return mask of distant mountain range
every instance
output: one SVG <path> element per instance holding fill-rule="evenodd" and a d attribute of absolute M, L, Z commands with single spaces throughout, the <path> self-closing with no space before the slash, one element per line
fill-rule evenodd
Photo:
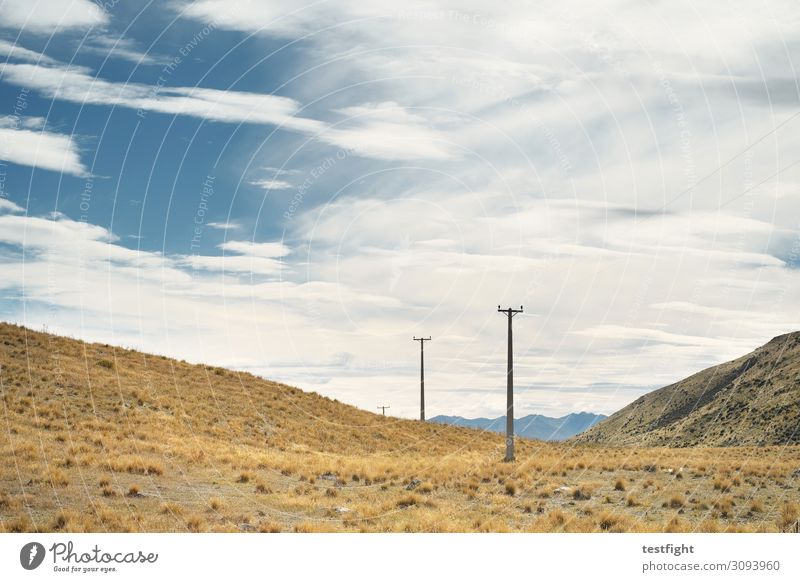
<path fill-rule="evenodd" d="M 566 440 L 586 430 L 607 417 L 603 415 L 584 412 L 579 412 L 556 418 L 534 414 L 515 419 L 514 426 L 516 435 L 528 438 L 553 441 Z M 480 429 L 501 433 L 505 431 L 506 417 L 469 419 L 458 416 L 451 416 L 439 415 L 428 420 L 435 423 Z"/>
<path fill-rule="evenodd" d="M 703 370 L 676 383 L 646 394 L 596 426 L 575 438 L 575 442 L 619 446 L 740 446 L 787 445 L 800 443 L 800 331 L 779 336 L 752 352 L 737 359 Z"/>

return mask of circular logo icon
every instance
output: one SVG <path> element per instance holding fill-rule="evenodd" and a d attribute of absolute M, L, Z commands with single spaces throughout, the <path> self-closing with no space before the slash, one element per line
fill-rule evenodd
<path fill-rule="evenodd" d="M 43 545 L 37 542 L 30 542 L 23 546 L 20 552 L 20 562 L 23 568 L 27 570 L 33 570 L 40 566 L 45 557 L 45 549 Z"/>

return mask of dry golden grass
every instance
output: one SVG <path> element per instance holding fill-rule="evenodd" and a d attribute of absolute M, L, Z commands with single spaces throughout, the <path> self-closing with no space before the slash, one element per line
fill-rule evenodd
<path fill-rule="evenodd" d="M 87 344 L 0 323 L 0 456 L 0 531 L 201 531 L 310 532 L 314 531 L 449 532 L 795 531 L 799 518 L 800 447 L 765 447 L 670 449 L 601 448 L 519 440 L 516 463 L 502 463 L 504 439 L 496 434 L 379 416 L 312 393 L 240 373 L 181 362 L 104 345 Z"/>

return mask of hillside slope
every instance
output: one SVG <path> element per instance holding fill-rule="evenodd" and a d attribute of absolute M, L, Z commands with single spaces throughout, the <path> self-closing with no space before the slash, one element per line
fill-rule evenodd
<path fill-rule="evenodd" d="M 515 434 L 522 437 L 550 441 L 559 441 L 567 439 L 581 433 L 605 418 L 605 415 L 582 412 L 569 414 L 561 417 L 551 417 L 535 414 L 529 415 L 515 419 L 514 424 Z M 429 422 L 465 427 L 502 433 L 506 430 L 506 417 L 469 419 L 458 416 L 447 416 L 441 415 L 431 418 Z"/>
<path fill-rule="evenodd" d="M 494 433 L 381 416 L 311 393 L 249 375 L 100 344 L 91 344 L 0 323 L 0 532 L 253 531 L 443 532 L 556 531 L 791 531 L 800 516 L 800 504 L 794 503 L 800 447 L 776 447 L 672 450 L 589 447 L 518 439 L 516 463 L 503 463 L 504 438 Z M 708 509 L 719 497 L 717 478 L 728 478 L 725 490 L 761 505 L 754 513 L 742 502 L 732 509 L 726 502 L 709 517 Z M 686 482 L 675 478 L 676 471 L 692 480 L 692 497 L 685 500 Z"/>
<path fill-rule="evenodd" d="M 779 336 L 752 352 L 735 360 L 709 368 L 676 383 L 646 394 L 573 440 L 578 443 L 601 443 L 606 445 L 667 446 L 683 447 L 700 445 L 707 446 L 778 445 L 800 443 L 800 331 Z"/>

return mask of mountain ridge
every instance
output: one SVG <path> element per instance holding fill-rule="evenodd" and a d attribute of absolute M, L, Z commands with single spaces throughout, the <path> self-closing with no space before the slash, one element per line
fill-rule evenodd
<path fill-rule="evenodd" d="M 581 411 L 576 413 L 572 413 L 559 417 L 550 417 L 539 414 L 531 414 L 515 419 L 514 424 L 516 435 L 520 437 L 554 441 L 565 440 L 580 433 L 607 417 L 603 415 Z M 438 415 L 428 420 L 435 423 L 466 427 L 500 433 L 505 432 L 506 416 L 491 418 L 482 417 L 474 418 L 466 418 L 459 416 Z"/>

